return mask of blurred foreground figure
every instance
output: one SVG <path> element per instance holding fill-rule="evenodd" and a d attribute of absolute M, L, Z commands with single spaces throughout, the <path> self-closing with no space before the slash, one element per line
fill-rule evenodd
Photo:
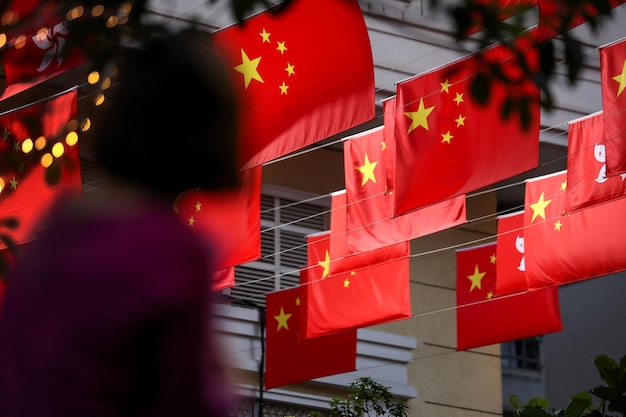
<path fill-rule="evenodd" d="M 188 30 L 153 41 L 129 53 L 119 72 L 119 82 L 107 95 L 106 103 L 95 123 L 94 155 L 109 176 L 104 185 L 81 196 L 68 196 L 52 208 L 36 241 L 29 244 L 8 283 L 5 303 L 0 314 L 0 417 L 75 417 L 128 416 L 225 417 L 235 404 L 212 331 L 211 272 L 213 268 L 213 248 L 190 231 L 173 210 L 173 201 L 179 193 L 194 188 L 214 190 L 238 187 L 240 178 L 236 164 L 238 108 L 226 70 L 214 52 L 209 35 Z"/>

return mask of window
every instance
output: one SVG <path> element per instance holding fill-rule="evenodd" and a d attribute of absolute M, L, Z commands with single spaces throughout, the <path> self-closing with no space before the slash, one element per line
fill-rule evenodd
<path fill-rule="evenodd" d="M 521 369 L 541 371 L 541 345 L 542 337 L 537 337 L 522 339 L 501 344 L 501 355 L 502 367 L 511 369 Z"/>
<path fill-rule="evenodd" d="M 235 268 L 236 286 L 225 291 L 233 297 L 265 306 L 265 293 L 300 285 L 299 269 L 307 264 L 306 235 L 329 229 L 329 196 L 317 197 L 275 188 L 265 188 L 261 197 L 261 259 Z"/>

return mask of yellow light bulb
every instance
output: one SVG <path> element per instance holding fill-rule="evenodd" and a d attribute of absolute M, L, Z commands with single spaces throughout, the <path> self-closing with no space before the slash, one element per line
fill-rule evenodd
<path fill-rule="evenodd" d="M 66 136 L 65 141 L 68 146 L 75 146 L 78 141 L 78 136 L 76 132 L 74 131 L 70 132 L 69 131 L 67 135 Z"/>
<path fill-rule="evenodd" d="M 35 149 L 40 150 L 41 150 L 45 147 L 46 143 L 46 138 L 43 136 L 39 136 L 35 141 L 34 146 L 35 144 Z"/>
<path fill-rule="evenodd" d="M 47 168 L 52 164 L 53 160 L 53 156 L 49 153 L 45 153 L 41 158 L 40 162 L 43 167 L 46 168 Z"/>
<path fill-rule="evenodd" d="M 52 148 L 52 155 L 57 158 L 60 158 L 64 153 L 64 147 L 63 143 L 59 142 L 58 142 L 54 144 Z"/>
<path fill-rule="evenodd" d="M 22 151 L 27 154 L 28 153 L 32 151 L 33 147 L 33 143 L 32 139 L 28 138 L 22 142 Z"/>

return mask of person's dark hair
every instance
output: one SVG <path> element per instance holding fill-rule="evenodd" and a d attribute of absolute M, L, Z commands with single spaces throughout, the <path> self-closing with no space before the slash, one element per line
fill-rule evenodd
<path fill-rule="evenodd" d="M 237 160 L 239 112 L 236 94 L 230 83 L 231 79 L 223 62 L 214 49 L 210 34 L 193 29 L 185 29 L 178 33 L 149 41 L 143 47 L 129 50 L 119 70 L 118 83 L 110 89 L 94 129 L 94 155 L 105 170 L 115 177 L 148 187 L 160 193 L 172 195 L 194 188 L 216 190 L 238 186 L 240 178 Z"/>

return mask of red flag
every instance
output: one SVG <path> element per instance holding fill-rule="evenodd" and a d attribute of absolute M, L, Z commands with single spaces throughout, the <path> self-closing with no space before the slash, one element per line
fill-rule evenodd
<path fill-rule="evenodd" d="M 540 291 L 528 292 L 523 294 L 500 297 L 495 297 L 496 283 L 496 243 L 493 242 L 457 251 L 457 351 L 463 350 L 555 332 L 563 331 L 558 298 L 558 288 L 547 288 Z"/>
<path fill-rule="evenodd" d="M 566 212 L 570 212 L 616 198 L 623 197 L 626 193 L 625 174 L 607 177 L 606 172 L 606 146 L 603 142 L 604 124 L 604 116 L 602 111 L 568 122 L 568 150 L 567 167 Z"/>
<path fill-rule="evenodd" d="M 302 303 L 300 293 L 304 292 L 301 287 L 294 287 L 283 290 L 272 292 L 266 294 L 266 348 L 265 390 L 284 385 L 336 374 L 354 371 L 356 367 L 357 330 L 353 329 L 326 336 L 304 339 L 301 327 L 303 310 L 307 308 Z"/>
<path fill-rule="evenodd" d="M 497 217 L 497 244 L 496 253 L 497 257 L 496 272 L 497 279 L 496 288 L 497 295 L 501 296 L 520 293 L 527 291 L 528 287 L 526 282 L 524 244 L 524 212 L 521 211 Z"/>
<path fill-rule="evenodd" d="M 395 140 L 392 136 L 385 136 L 386 125 L 347 138 L 344 142 L 344 160 L 347 210 L 347 241 L 349 253 L 361 252 L 413 239 L 456 226 L 466 222 L 466 201 L 464 195 L 459 196 L 394 218 L 393 207 Z"/>
<path fill-rule="evenodd" d="M 55 96 L 1 115 L 0 120 L 0 128 L 4 134 L 0 142 L 0 160 L 2 187 L 0 198 L 0 218 L 6 219 L 14 216 L 20 224 L 16 230 L 4 230 L 18 245 L 28 242 L 36 237 L 36 227 L 41 217 L 58 196 L 66 192 L 82 193 L 82 181 L 80 167 L 79 148 L 75 142 L 65 142 L 68 122 L 76 117 L 77 109 L 77 90 L 74 88 Z M 22 147 L 25 140 L 39 138 L 46 141 L 48 147 L 56 146 L 63 149 L 62 155 L 54 158 L 53 164 L 47 170 L 39 162 L 39 157 L 35 160 L 30 159 L 34 153 L 23 154 Z M 46 177 L 55 171 L 59 173 L 58 181 L 53 185 L 47 183 Z"/>
<path fill-rule="evenodd" d="M 564 215 L 565 203 L 566 171 L 561 171 L 553 174 L 531 179 L 526 182 L 525 195 L 525 227 L 524 234 L 525 244 L 526 278 L 530 290 L 592 278 L 621 271 L 626 269 L 626 244 L 623 238 L 626 234 L 626 222 L 622 221 L 626 206 L 626 199 L 622 198 L 583 209 Z"/>
<path fill-rule="evenodd" d="M 28 24 L 18 26 L 21 32 L 10 31 L 8 47 L 2 51 L 1 56 L 6 77 L 6 86 L 0 100 L 8 98 L 57 76 L 84 63 L 86 59 L 80 48 L 74 48 L 68 52 L 63 50 L 69 34 L 68 26 L 63 17 L 58 15 L 57 1 L 43 2 L 38 3 L 29 1 L 23 2 L 14 1 L 9 10 L 28 19 Z"/>
<path fill-rule="evenodd" d="M 221 251 L 217 270 L 249 262 L 260 258 L 261 254 L 260 233 L 261 166 L 258 166 L 242 172 L 242 185 L 237 189 L 217 192 L 209 191 L 194 190 L 181 194 L 175 202 L 175 209 L 186 224 L 202 235 L 211 240 L 215 239 L 219 243 L 215 248 Z"/>
<path fill-rule="evenodd" d="M 384 262 L 378 262 L 365 267 L 352 269 L 345 272 L 331 274 L 327 279 L 313 280 L 303 286 L 306 306 L 306 337 L 311 338 L 347 330 L 379 324 L 411 317 L 409 270 L 409 257 L 405 256 Z"/>
<path fill-rule="evenodd" d="M 341 258 L 349 254 L 347 235 L 348 228 L 347 223 L 347 199 L 346 190 L 344 189 L 331 193 L 330 238 L 330 246 L 329 250 L 331 259 Z"/>
<path fill-rule="evenodd" d="M 234 267 L 230 267 L 215 271 L 213 277 L 211 288 L 214 292 L 223 290 L 231 287 L 235 285 L 235 276 Z"/>
<path fill-rule="evenodd" d="M 602 97 L 602 107 L 604 115 L 604 141 L 606 148 L 606 166 L 607 176 L 611 176 L 626 173 L 626 38 L 599 48 L 600 54 L 601 85 Z"/>
<path fill-rule="evenodd" d="M 241 162 L 246 167 L 259 165 L 371 120 L 375 117 L 375 89 L 372 53 L 366 25 L 357 0 L 296 0 L 283 12 L 275 14 L 270 9 L 245 21 L 243 25 L 235 25 L 215 33 L 215 42 L 224 52 L 227 62 L 231 63 L 235 85 L 240 88 L 245 118 L 242 122 Z M 319 22 L 324 22 L 322 30 Z M 341 62 L 349 65 L 336 65 Z"/>
<path fill-rule="evenodd" d="M 537 37 L 539 42 L 557 36 L 561 29 L 569 30 L 587 21 L 585 14 L 596 17 L 600 14 L 593 2 L 585 2 L 575 3 L 568 0 L 538 0 L 539 21 Z M 615 7 L 623 3 L 625 0 L 609 0 L 610 7 Z M 566 19 L 570 20 L 566 26 L 565 23 Z M 571 14 L 566 13 L 569 9 Z"/>
<path fill-rule="evenodd" d="M 306 278 L 312 280 L 323 279 L 329 276 L 330 270 L 330 230 L 306 236 L 307 246 L 307 274 L 301 274 L 301 279 Z M 301 280 L 301 284 L 306 283 Z"/>
<path fill-rule="evenodd" d="M 524 77 L 519 71 L 513 54 L 505 45 L 500 44 L 409 80 L 398 83 L 395 133 L 396 141 L 396 154 L 395 215 L 400 214 L 490 185 L 538 166 L 539 124 L 539 90 L 532 80 Z M 471 96 L 470 84 L 475 74 L 488 72 L 488 63 L 499 63 L 503 72 L 520 82 L 512 87 L 497 81 L 490 86 L 490 102 L 481 107 Z M 530 124 L 527 129 L 522 129 L 520 121 L 513 117 L 506 120 L 501 116 L 501 105 L 509 97 L 526 95 L 530 97 Z M 535 68 L 538 60 L 536 48 L 522 46 L 520 41 L 520 46 L 531 68 Z M 525 42 L 530 39 L 530 35 L 523 38 Z"/>

